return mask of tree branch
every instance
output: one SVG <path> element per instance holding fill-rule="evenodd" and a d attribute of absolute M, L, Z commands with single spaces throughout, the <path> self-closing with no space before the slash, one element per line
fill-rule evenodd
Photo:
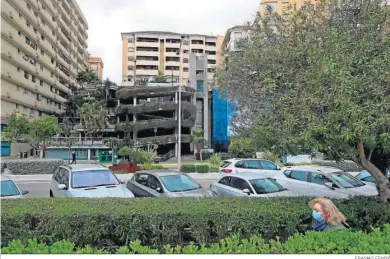
<path fill-rule="evenodd" d="M 370 161 L 372 156 L 373 152 L 374 149 L 370 149 L 370 151 L 369 155 L 367 159 L 369 160 L 367 161 Z"/>

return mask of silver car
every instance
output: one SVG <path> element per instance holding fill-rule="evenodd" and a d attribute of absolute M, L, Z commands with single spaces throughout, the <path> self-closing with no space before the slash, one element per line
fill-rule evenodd
<path fill-rule="evenodd" d="M 133 177 L 127 182 L 127 188 L 134 193 L 135 197 L 195 197 L 212 196 L 211 192 L 203 189 L 202 186 L 186 174 L 167 170 L 162 171 L 142 171 L 135 173 Z"/>
<path fill-rule="evenodd" d="M 347 198 L 353 196 L 376 196 L 378 193 L 375 187 L 368 185 L 348 174 L 336 168 L 321 166 L 292 166 L 283 168 L 280 173 L 274 175 L 273 178 L 284 187 L 292 191 L 301 195 L 314 197 Z"/>
<path fill-rule="evenodd" d="M 264 159 L 257 159 L 254 158 L 250 159 L 231 159 L 225 160 L 221 162 L 219 170 L 220 170 L 219 179 L 227 174 L 231 174 L 251 172 L 256 173 L 258 176 L 267 177 L 280 170 L 279 166 L 272 162 Z"/>
<path fill-rule="evenodd" d="M 231 175 L 226 175 L 210 186 L 211 190 L 214 195 L 223 197 L 226 196 L 238 196 L 261 197 L 266 197 L 289 196 L 298 196 L 297 194 L 290 191 L 283 187 L 279 184 L 273 179 L 259 176 L 257 173 L 247 172 L 238 173 Z"/>
<path fill-rule="evenodd" d="M 0 189 L 1 199 L 7 199 L 20 198 L 24 198 L 22 197 L 30 192 L 26 190 L 25 191 L 21 191 L 15 183 L 15 182 L 10 179 L 7 177 L 2 176 Z"/>
<path fill-rule="evenodd" d="M 78 165 L 61 166 L 57 168 L 53 175 L 50 187 L 50 197 L 92 197 L 90 198 L 107 197 L 134 198 L 133 193 L 126 188 L 111 171 L 102 165 L 88 164 L 76 164 Z"/>

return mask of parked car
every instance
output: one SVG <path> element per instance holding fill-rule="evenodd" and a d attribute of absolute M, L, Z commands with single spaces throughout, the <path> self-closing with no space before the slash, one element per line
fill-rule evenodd
<path fill-rule="evenodd" d="M 135 198 L 134 197 L 133 193 L 126 188 L 111 171 L 102 165 L 90 164 L 77 164 L 75 165 L 61 166 L 57 168 L 52 177 L 50 188 L 50 197 L 92 197 L 90 198 L 105 197 Z"/>
<path fill-rule="evenodd" d="M 26 190 L 25 191 L 21 191 L 14 181 L 5 176 L 2 176 L 1 183 L 0 193 L 1 195 L 1 199 L 24 198 L 22 197 L 30 192 Z"/>
<path fill-rule="evenodd" d="M 189 176 L 183 173 L 167 170 L 156 170 L 152 171 L 142 171 L 135 173 L 133 177 L 127 182 L 127 188 L 134 193 L 135 197 L 195 197 L 212 196 L 212 193 L 202 188 L 202 186 Z"/>
<path fill-rule="evenodd" d="M 229 159 L 221 162 L 220 167 L 220 178 L 227 174 L 231 174 L 247 172 L 253 172 L 266 177 L 271 176 L 277 171 L 281 169 L 279 166 L 272 162 L 264 159 Z"/>
<path fill-rule="evenodd" d="M 219 196 L 239 196 L 262 197 L 290 196 L 298 196 L 297 194 L 290 191 L 285 188 L 278 183 L 272 178 L 267 178 L 259 176 L 258 173 L 248 172 L 239 173 L 230 175 L 225 175 L 215 183 L 211 184 L 210 188 L 214 195 Z"/>
<path fill-rule="evenodd" d="M 351 196 L 376 196 L 378 193 L 375 187 L 368 185 L 348 174 L 336 168 L 321 166 L 292 166 L 288 167 L 282 168 L 281 172 L 273 177 L 279 183 L 284 187 L 293 192 L 306 196 L 326 197 L 333 198 L 347 198 Z"/>
<path fill-rule="evenodd" d="M 356 177 L 356 178 L 369 185 L 376 186 L 376 181 L 375 179 L 368 171 L 364 170 L 360 172 Z"/>

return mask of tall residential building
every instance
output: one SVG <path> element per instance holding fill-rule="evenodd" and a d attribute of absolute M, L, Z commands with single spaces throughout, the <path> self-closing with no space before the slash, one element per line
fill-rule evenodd
<path fill-rule="evenodd" d="M 102 59 L 99 57 L 89 57 L 88 62 L 88 67 L 92 72 L 96 74 L 99 80 L 102 80 L 103 78 L 103 71 L 104 65 Z"/>
<path fill-rule="evenodd" d="M 130 84 L 134 84 L 134 77 L 138 80 L 149 80 L 158 75 L 160 71 L 171 81 L 185 85 L 189 85 L 189 61 L 190 53 L 207 54 L 207 69 L 210 74 L 210 81 L 217 63 L 217 51 L 216 44 L 217 40 L 215 36 L 191 34 L 182 34 L 170 32 L 156 31 L 140 31 L 134 32 L 122 33 L 122 81 Z"/>
<path fill-rule="evenodd" d="M 252 28 L 254 27 L 250 26 L 242 25 L 244 26 L 235 26 L 231 28 L 227 31 L 222 44 L 222 52 L 225 53 L 231 51 L 236 51 L 238 50 L 237 43 L 240 39 L 248 37 L 248 36 Z"/>
<path fill-rule="evenodd" d="M 261 16 L 262 16 L 266 14 L 268 10 L 275 12 L 282 16 L 283 12 L 287 11 L 290 5 L 293 10 L 297 10 L 301 8 L 301 6 L 307 1 L 303 0 L 261 0 L 261 2 L 259 8 L 259 12 Z"/>
<path fill-rule="evenodd" d="M 88 36 L 87 32 L 88 26 L 87 22 L 75 0 L 56 1 L 52 0 L 3 0 L 1 4 L 1 111 L 1 122 L 2 126 L 7 123 L 7 118 L 12 112 L 17 110 L 32 117 L 51 114 L 56 115 L 62 113 L 67 97 L 71 90 L 78 87 L 76 80 L 78 72 L 85 70 L 88 66 L 87 40 Z"/>

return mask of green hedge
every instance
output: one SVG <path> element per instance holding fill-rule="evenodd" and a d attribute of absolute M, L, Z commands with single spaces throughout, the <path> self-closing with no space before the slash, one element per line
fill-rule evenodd
<path fill-rule="evenodd" d="M 208 243 L 215 242 L 228 236 L 233 233 L 240 234 L 244 239 L 256 234 L 261 234 L 266 241 L 277 236 L 284 240 L 294 233 L 307 231 L 311 229 L 311 211 L 308 206 L 309 198 L 296 198 L 250 199 L 244 198 L 209 198 L 195 199 L 191 198 L 127 199 L 24 199 L 2 200 L 2 211 L 1 226 L 2 246 L 13 240 L 20 240 L 24 241 L 36 237 L 38 241 L 50 244 L 65 239 L 75 243 L 79 247 L 83 247 L 88 244 L 97 248 L 117 248 L 137 239 L 147 245 L 160 245 L 170 243 L 179 243 L 193 241 L 200 243 Z M 350 225 L 355 229 L 367 230 L 390 222 L 390 205 L 381 203 L 375 199 L 361 198 L 339 203 L 339 207 L 347 217 Z"/>
<path fill-rule="evenodd" d="M 193 173 L 195 172 L 200 173 L 204 173 L 219 172 L 219 167 L 216 165 L 201 164 L 197 165 L 191 164 L 182 164 L 181 167 L 180 171 L 184 173 Z"/>
<path fill-rule="evenodd" d="M 196 172 L 199 173 L 208 173 L 209 171 L 209 165 L 205 164 L 201 164 L 203 165 L 196 165 Z"/>
<path fill-rule="evenodd" d="M 163 169 L 165 168 L 161 165 L 157 164 L 142 164 L 141 166 L 141 170 L 156 170 Z"/>
<path fill-rule="evenodd" d="M 387 254 L 390 250 L 390 224 L 386 224 L 382 230 L 378 228 L 370 233 L 358 232 L 354 232 L 347 230 L 336 230 L 325 232 L 308 232 L 304 235 L 297 234 L 291 237 L 284 243 L 273 240 L 267 244 L 260 236 L 253 236 L 248 239 L 241 239 L 237 236 L 228 237 L 222 240 L 218 243 L 214 243 L 210 245 L 196 245 L 192 243 L 185 246 L 177 246 L 165 245 L 158 250 L 146 246 L 142 246 L 140 241 L 131 241 L 128 246 L 123 246 L 113 251 L 116 254 L 156 254 L 160 253 L 167 254 L 271 254 L 269 253 L 278 254 Z M 2 249 L 2 254 L 75 254 L 107 254 L 108 251 L 94 249 L 88 245 L 83 248 L 76 248 L 75 244 L 69 241 L 59 241 L 50 246 L 38 243 L 36 240 L 30 240 L 25 244 L 19 240 L 14 240 L 8 246 Z"/>
<path fill-rule="evenodd" d="M 194 164 L 182 164 L 180 170 L 181 172 L 186 173 L 192 173 L 196 171 L 196 168 Z"/>

